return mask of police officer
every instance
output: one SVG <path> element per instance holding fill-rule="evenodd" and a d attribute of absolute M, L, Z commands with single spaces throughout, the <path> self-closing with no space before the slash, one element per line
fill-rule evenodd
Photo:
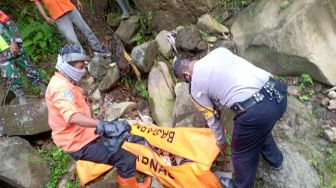
<path fill-rule="evenodd" d="M 204 57 L 197 61 L 193 61 L 189 59 L 177 59 L 173 66 L 175 76 L 185 82 L 190 83 L 190 95 L 197 108 L 205 117 L 208 123 L 209 128 L 212 130 L 217 141 L 217 146 L 224 152 L 226 147 L 225 132 L 220 117 L 219 111 L 224 108 L 228 108 L 235 114 L 232 141 L 232 159 L 235 172 L 235 177 L 233 180 L 225 178 L 220 179 L 222 184 L 226 187 L 248 188 L 253 187 L 260 155 L 266 160 L 273 169 L 277 170 L 281 169 L 283 160 L 283 155 L 276 144 L 272 135 L 272 129 L 278 119 L 282 116 L 286 109 L 287 105 L 287 86 L 284 84 L 272 78 L 270 73 L 257 67 L 245 60 L 235 55 L 226 48 L 217 48 Z"/>
<path fill-rule="evenodd" d="M 82 88 L 77 85 L 85 73 L 86 62 L 89 58 L 85 54 L 80 45 L 76 44 L 68 45 L 61 49 L 58 58 L 56 67 L 57 71 L 50 81 L 46 93 L 46 101 L 48 109 L 48 115 L 49 125 L 52 131 L 52 137 L 55 144 L 68 153 L 76 160 L 84 160 L 111 165 L 117 167 L 117 182 L 120 188 L 148 188 L 152 180 L 148 177 L 143 184 L 138 184 L 135 177 L 136 169 L 135 163 L 136 156 L 128 151 L 121 148 L 122 142 L 126 139 L 125 135 L 130 128 L 129 124 L 124 120 L 116 120 L 111 122 L 101 121 L 90 116 L 90 109 L 87 98 L 84 96 Z"/>
<path fill-rule="evenodd" d="M 7 87 L 11 88 L 10 89 L 19 99 L 20 104 L 26 104 L 26 99 L 22 87 L 22 80 L 18 71 L 18 67 L 24 70 L 28 78 L 32 83 L 40 88 L 40 96 L 44 96 L 46 85 L 44 84 L 42 75 L 32 63 L 28 57 L 22 45 L 22 40 L 19 34 L 18 29 L 16 25 L 4 12 L 0 10 L 0 63 L 1 75 L 5 78 Z"/>

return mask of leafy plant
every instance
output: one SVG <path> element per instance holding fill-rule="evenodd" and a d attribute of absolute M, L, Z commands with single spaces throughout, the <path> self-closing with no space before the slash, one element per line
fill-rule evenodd
<path fill-rule="evenodd" d="M 328 188 L 335 187 L 336 185 L 336 149 L 334 144 L 329 144 L 329 145 L 321 149 L 324 155 L 319 157 L 316 164 L 321 170 L 322 174 L 321 183 L 321 187 Z"/>
<path fill-rule="evenodd" d="M 131 39 L 136 42 L 136 45 L 139 45 L 145 42 L 145 38 L 141 32 L 139 32 Z"/>
<path fill-rule="evenodd" d="M 225 151 L 226 155 L 231 156 L 232 156 L 232 148 L 231 144 L 232 136 L 230 134 L 226 134 L 225 136 L 226 144 L 227 142 L 226 153 Z"/>
<path fill-rule="evenodd" d="M 20 30 L 21 36 L 23 39 L 23 44 L 30 58 L 37 64 L 40 62 L 45 62 L 49 60 L 51 54 L 56 54 L 61 46 L 61 41 L 58 32 L 55 27 L 51 27 L 45 23 L 41 15 L 37 11 L 33 4 L 28 4 L 21 10 L 17 24 Z"/>
<path fill-rule="evenodd" d="M 291 3 L 287 0 L 283 1 L 280 5 L 280 8 L 283 9 L 287 8 L 290 4 Z"/>
<path fill-rule="evenodd" d="M 132 78 L 128 75 L 126 75 L 122 77 L 121 80 L 122 84 L 126 86 L 126 87 L 130 87 L 132 84 Z"/>
<path fill-rule="evenodd" d="M 142 81 L 138 80 L 137 80 L 134 86 L 134 90 L 141 96 L 147 100 L 149 99 L 149 95 L 148 91 L 146 87 L 143 83 Z"/>
<path fill-rule="evenodd" d="M 205 40 L 209 37 L 209 33 L 201 30 L 199 30 L 199 32 L 203 41 L 207 41 Z"/>
<path fill-rule="evenodd" d="M 139 22 L 140 30 L 133 39 L 137 44 L 138 45 L 148 40 L 152 34 L 151 25 L 154 18 L 154 14 L 152 10 L 150 10 L 146 12 L 145 15 L 142 15 Z"/>
<path fill-rule="evenodd" d="M 39 151 L 49 163 L 52 173 L 51 179 L 46 186 L 48 188 L 54 188 L 58 186 L 59 181 L 63 175 L 67 174 L 72 173 L 74 178 L 72 179 L 68 179 L 67 186 L 65 186 L 71 188 L 75 187 L 79 187 L 79 181 L 77 177 L 78 176 L 75 176 L 74 172 L 70 172 L 68 171 L 68 167 L 72 159 L 71 156 L 58 147 L 55 147 L 50 150 L 42 149 L 39 150 Z"/>
<path fill-rule="evenodd" d="M 309 74 L 303 73 L 300 78 L 300 83 L 299 85 L 301 90 L 303 94 L 302 96 L 299 96 L 299 100 L 302 101 L 307 101 L 315 94 L 314 85 L 313 81 Z"/>

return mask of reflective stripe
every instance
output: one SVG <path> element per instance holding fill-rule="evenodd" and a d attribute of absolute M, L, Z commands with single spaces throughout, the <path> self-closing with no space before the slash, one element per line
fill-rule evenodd
<path fill-rule="evenodd" d="M 0 51 L 3 51 L 9 48 L 9 45 L 8 44 L 2 36 L 0 34 Z"/>
<path fill-rule="evenodd" d="M 205 119 L 208 120 L 211 118 L 213 118 L 215 114 L 214 113 L 214 109 L 212 108 L 206 107 L 201 105 L 196 101 L 194 101 L 196 100 L 192 98 L 194 97 L 190 97 L 192 101 L 196 107 L 198 111 L 202 113 Z"/>

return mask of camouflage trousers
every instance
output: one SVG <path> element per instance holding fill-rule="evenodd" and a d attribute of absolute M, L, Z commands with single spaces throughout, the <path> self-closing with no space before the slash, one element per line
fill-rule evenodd
<path fill-rule="evenodd" d="M 23 82 L 19 72 L 19 68 L 24 71 L 27 77 L 32 83 L 32 84 L 37 86 L 41 83 L 43 82 L 43 77 L 39 70 L 36 68 L 30 60 L 25 51 L 21 46 L 19 54 L 15 57 L 13 55 L 8 49 L 1 52 L 0 53 L 0 66 L 1 76 L 5 79 L 6 85 L 12 92 L 17 93 L 18 90 L 22 89 L 22 86 Z"/>

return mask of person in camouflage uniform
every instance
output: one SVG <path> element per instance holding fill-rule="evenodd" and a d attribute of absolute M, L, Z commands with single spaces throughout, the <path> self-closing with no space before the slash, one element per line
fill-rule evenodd
<path fill-rule="evenodd" d="M 30 60 L 25 50 L 22 46 L 22 40 L 19 33 L 16 25 L 5 13 L 0 10 L 0 66 L 1 76 L 5 79 L 7 87 L 16 95 L 19 99 L 20 104 L 26 104 L 26 99 L 22 87 L 22 79 L 18 71 L 18 67 L 24 70 L 29 80 L 35 85 L 39 87 L 41 92 L 39 96 L 44 96 L 46 88 L 43 78 L 40 72 L 33 64 Z"/>

